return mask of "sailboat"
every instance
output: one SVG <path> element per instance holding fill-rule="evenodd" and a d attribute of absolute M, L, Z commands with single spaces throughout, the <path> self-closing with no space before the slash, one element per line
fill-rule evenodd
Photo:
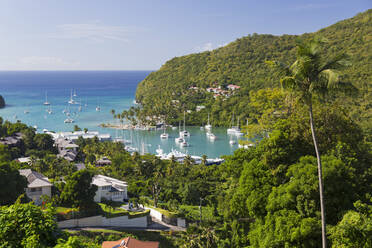
<path fill-rule="evenodd" d="M 212 129 L 212 125 L 210 124 L 209 113 L 208 114 L 208 122 L 206 126 L 205 124 L 205 129 L 207 130 L 211 130 Z"/>
<path fill-rule="evenodd" d="M 244 135 L 243 131 L 242 133 L 239 127 L 239 117 L 238 117 L 236 129 L 234 134 L 237 136 L 241 136 Z"/>
<path fill-rule="evenodd" d="M 161 139 L 168 139 L 169 136 L 168 133 L 165 132 L 165 125 L 163 125 L 163 132 L 160 136 Z"/>
<path fill-rule="evenodd" d="M 53 113 L 51 109 L 50 104 L 48 108 L 46 111 L 48 114 L 52 114 Z"/>
<path fill-rule="evenodd" d="M 96 107 L 96 110 L 98 113 L 101 109 L 99 104 L 99 100 L 98 103 Z"/>
<path fill-rule="evenodd" d="M 233 112 L 231 123 L 231 127 L 227 129 L 227 133 L 230 134 L 234 134 L 237 129 L 237 127 L 235 126 L 233 126 L 234 118 L 234 114 Z"/>
<path fill-rule="evenodd" d="M 28 114 L 29 113 L 29 109 L 27 107 L 24 111 L 24 114 Z"/>
<path fill-rule="evenodd" d="M 50 105 L 49 101 L 48 103 L 47 94 L 47 90 L 45 93 L 45 102 L 42 104 L 46 105 Z"/>
<path fill-rule="evenodd" d="M 77 96 L 76 91 L 75 89 L 74 92 L 73 96 L 76 97 Z"/>
<path fill-rule="evenodd" d="M 80 100 L 80 104 L 78 110 L 80 113 L 82 111 L 81 98 Z"/>
<path fill-rule="evenodd" d="M 76 102 L 73 98 L 72 90 L 71 88 L 70 100 L 67 102 L 70 104 L 76 104 Z"/>
<path fill-rule="evenodd" d="M 185 110 L 184 112 L 184 121 L 183 128 L 184 130 L 179 132 L 179 136 L 182 137 L 189 137 L 190 135 L 190 134 L 187 130 L 186 132 L 185 125 Z"/>

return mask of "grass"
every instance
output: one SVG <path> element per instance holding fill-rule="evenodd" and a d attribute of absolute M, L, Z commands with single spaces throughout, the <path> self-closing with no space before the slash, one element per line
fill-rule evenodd
<path fill-rule="evenodd" d="M 156 208 L 152 206 L 147 206 L 149 207 L 160 212 L 160 213 L 169 218 L 176 218 L 178 213 L 176 212 L 169 211 L 161 208 Z"/>
<path fill-rule="evenodd" d="M 98 203 L 102 210 L 102 215 L 106 217 L 107 218 L 111 218 L 123 216 L 128 216 L 128 218 L 137 218 L 149 215 L 150 211 L 151 210 L 146 210 L 142 212 L 133 212 L 120 208 L 120 204 L 116 207 L 112 208 L 107 205 L 103 203 Z M 67 215 L 68 212 L 78 212 L 78 208 L 72 208 L 64 207 L 58 206 L 60 207 L 56 207 L 56 212 L 58 217 L 59 215 L 59 220 L 71 219 L 72 218 L 77 216 L 77 214 L 71 215 Z M 84 216 L 87 217 L 89 216 Z"/>
<path fill-rule="evenodd" d="M 77 209 L 75 208 L 61 207 L 56 207 L 55 210 L 56 208 L 56 213 L 61 213 L 69 211 L 74 211 L 72 210 L 77 211 Z"/>
<path fill-rule="evenodd" d="M 127 216 L 130 218 L 135 218 L 144 216 L 148 215 L 150 211 L 148 210 L 147 210 L 143 212 L 134 212 L 128 211 L 119 207 L 113 208 L 110 207 L 105 204 L 101 203 L 99 203 L 100 206 L 104 213 L 104 215 L 106 218 L 110 218 L 122 216 Z"/>

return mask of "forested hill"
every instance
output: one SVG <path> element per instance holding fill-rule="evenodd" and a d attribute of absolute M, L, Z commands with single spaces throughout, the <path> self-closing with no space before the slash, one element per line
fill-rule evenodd
<path fill-rule="evenodd" d="M 276 60 L 291 63 L 295 60 L 295 47 L 297 39 L 307 39 L 319 35 L 328 39 L 329 41 L 324 52 L 330 56 L 343 51 L 349 54 L 352 66 L 343 71 L 344 79 L 351 81 L 362 91 L 359 102 L 360 106 L 367 107 L 366 112 L 371 111 L 372 97 L 368 97 L 368 84 L 372 89 L 372 8 L 350 19 L 344 20 L 314 33 L 308 33 L 301 35 L 287 35 L 277 36 L 265 34 L 254 34 L 238 39 L 224 47 L 211 51 L 174 58 L 168 61 L 157 71 L 151 73 L 137 88 L 136 97 L 143 107 L 138 117 L 143 119 L 147 116 L 161 116 L 171 123 L 178 123 L 178 120 L 183 118 L 183 111 L 188 110 L 187 119 L 188 124 L 198 125 L 206 122 L 207 112 L 211 112 L 211 118 L 214 125 L 228 125 L 233 111 L 244 120 L 249 116 L 249 111 L 246 107 L 249 102 L 249 92 L 262 88 L 278 86 L 278 76 L 265 64 L 265 60 Z M 214 93 L 207 92 L 205 88 L 221 86 L 223 91 L 228 84 L 234 84 L 242 87 L 233 93 L 228 91 L 222 93 L 230 96 L 214 97 Z M 207 108 L 198 112 L 194 110 L 199 105 L 203 105 Z M 199 89 L 189 89 L 193 86 Z M 358 109 L 354 112 L 364 112 Z"/>
<path fill-rule="evenodd" d="M 0 108 L 6 107 L 5 106 L 5 102 L 4 98 L 0 95 Z"/>

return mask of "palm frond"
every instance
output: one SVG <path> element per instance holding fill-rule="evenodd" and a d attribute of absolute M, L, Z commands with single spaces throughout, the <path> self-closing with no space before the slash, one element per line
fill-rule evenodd
<path fill-rule="evenodd" d="M 345 67 L 350 65 L 350 62 L 348 61 L 348 57 L 347 55 L 343 53 L 340 53 L 338 54 L 330 59 L 329 59 L 322 64 L 319 69 L 319 72 L 330 69 L 341 69 Z"/>
<path fill-rule="evenodd" d="M 338 87 L 339 79 L 339 75 L 338 71 L 329 69 L 327 69 L 320 72 L 319 76 L 325 78 L 327 81 L 327 88 L 330 89 Z M 320 81 L 322 81 L 321 79 Z"/>

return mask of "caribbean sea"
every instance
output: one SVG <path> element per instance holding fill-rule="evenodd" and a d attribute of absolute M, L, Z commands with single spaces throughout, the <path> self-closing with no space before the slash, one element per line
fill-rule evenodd
<path fill-rule="evenodd" d="M 178 135 L 178 130 L 167 130 L 170 137 L 166 140 L 160 140 L 161 131 L 117 131 L 112 129 L 98 127 L 100 123 L 114 122 L 111 112 L 112 108 L 118 113 L 133 106 L 136 87 L 151 71 L 0 71 L 0 94 L 5 98 L 6 107 L 0 110 L 0 115 L 3 119 L 13 122 L 19 120 L 31 126 L 37 126 L 40 133 L 44 129 L 51 131 L 73 131 L 74 125 L 103 133 L 109 133 L 114 137 L 119 136 L 133 141 L 132 146 L 141 149 L 145 148 L 145 152 L 152 153 L 160 146 L 166 153 L 174 149 L 193 155 L 206 155 L 211 158 L 232 154 L 234 150 L 238 148 L 237 145 L 230 145 L 228 140 L 237 138 L 227 136 L 225 128 L 214 128 L 213 133 L 218 137 L 214 142 L 210 141 L 199 127 L 186 127 L 192 135 L 188 140 L 189 147 L 181 148 L 173 141 Z M 69 111 L 74 123 L 63 123 L 67 116 L 63 113 L 65 109 Z M 69 105 L 71 91 L 77 95 L 73 99 L 81 104 Z M 46 96 L 50 105 L 45 107 Z M 96 106 L 100 106 L 100 112 L 96 111 Z M 52 113 L 48 113 L 49 108 Z"/>

